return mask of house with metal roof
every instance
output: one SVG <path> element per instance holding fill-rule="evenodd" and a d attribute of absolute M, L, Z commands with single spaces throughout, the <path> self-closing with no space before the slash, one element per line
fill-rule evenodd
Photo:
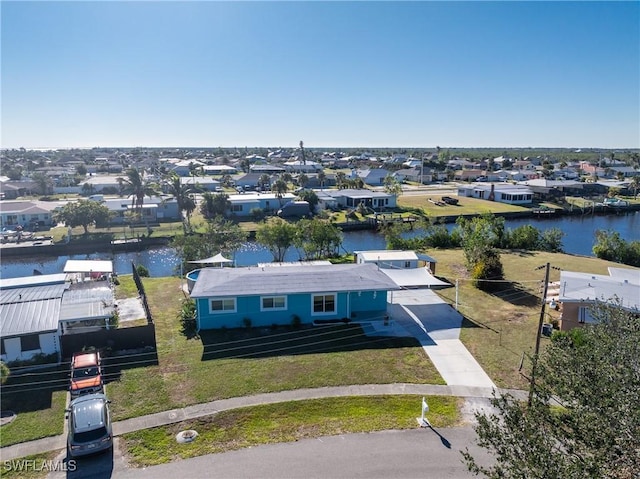
<path fill-rule="evenodd" d="M 437 260 L 425 254 L 418 254 L 414 251 L 402 250 L 368 250 L 364 251 L 355 251 L 355 260 L 357 264 L 371 263 L 377 265 L 381 270 L 385 274 L 398 285 L 404 288 L 437 288 L 450 287 L 450 284 L 439 279 L 434 276 Z"/>
<path fill-rule="evenodd" d="M 356 208 L 362 203 L 367 207 L 374 209 L 376 211 L 381 211 L 387 209 L 394 209 L 397 205 L 397 199 L 396 195 L 391 194 L 384 192 L 365 189 L 330 189 L 323 190 L 323 194 L 333 197 L 338 205 L 347 208 Z"/>
<path fill-rule="evenodd" d="M 561 306 L 560 330 L 568 330 L 596 321 L 592 314 L 592 307 L 598 302 L 616 303 L 629 312 L 640 314 L 640 269 L 608 267 L 609 275 L 602 275 L 565 271 L 561 271 L 559 283 L 548 289 L 547 300 L 559 302 Z"/>
<path fill-rule="evenodd" d="M 398 285 L 382 272 L 373 264 L 346 264 L 336 265 L 289 263 L 275 267 L 267 266 L 217 269 L 207 268 L 200 271 L 190 297 L 196 300 L 197 330 L 244 327 L 249 320 L 253 327 L 269 327 L 273 325 L 290 325 L 294 317 L 299 317 L 301 324 L 316 324 L 335 321 L 361 321 L 383 319 L 387 313 L 387 292 L 400 289 Z"/>
<path fill-rule="evenodd" d="M 39 354 L 57 354 L 60 361 L 60 335 L 83 333 L 110 327 L 110 323 L 116 312 L 115 300 L 111 284 L 102 273 L 112 271 L 111 261 L 93 261 L 69 260 L 64 274 L 42 275 L 0 280 L 0 359 L 6 362 L 21 360 L 28 360 Z"/>
<path fill-rule="evenodd" d="M 249 216 L 254 209 L 259 209 L 267 211 L 277 211 L 285 204 L 295 199 L 295 195 L 291 193 L 283 193 L 280 198 L 276 193 L 252 193 L 229 195 L 228 200 L 230 205 L 229 212 L 232 216 Z"/>

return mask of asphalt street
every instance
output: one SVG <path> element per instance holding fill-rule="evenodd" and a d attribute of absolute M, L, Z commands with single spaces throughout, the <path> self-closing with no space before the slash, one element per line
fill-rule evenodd
<path fill-rule="evenodd" d="M 463 463 L 460 451 L 468 447 L 472 454 L 486 464 L 490 460 L 485 451 L 474 445 L 475 434 L 471 426 L 435 430 L 428 428 L 335 436 L 304 440 L 292 443 L 274 444 L 176 461 L 168 464 L 141 469 L 124 468 L 122 463 L 116 460 L 112 469 L 104 468 L 104 475 L 73 476 L 78 477 L 92 477 L 173 479 L 177 477 L 202 478 L 262 478 L 266 479 L 297 478 L 313 479 L 340 478 L 394 479 L 433 478 L 467 479 L 473 477 Z"/>

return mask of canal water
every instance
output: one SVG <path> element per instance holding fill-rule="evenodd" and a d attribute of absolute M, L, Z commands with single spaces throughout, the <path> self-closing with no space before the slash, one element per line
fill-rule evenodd
<path fill-rule="evenodd" d="M 35 269 L 44 274 L 61 273 L 68 259 L 113 259 L 115 271 L 120 274 L 131 274 L 131 262 L 145 266 L 153 277 L 170 276 L 176 274 L 180 261 L 171 247 L 160 247 L 138 252 L 112 254 L 108 253 L 97 253 L 54 257 L 2 258 L 0 273 L 1 278 L 11 278 L 32 275 Z M 523 225 L 530 224 L 541 230 L 559 227 L 565 234 L 562 247 L 567 254 L 593 255 L 592 250 L 596 230 L 616 230 L 625 241 L 640 241 L 640 211 L 631 214 L 596 216 L 591 215 L 579 216 L 564 216 L 557 218 L 533 219 L 529 218 L 506 220 L 506 228 L 513 229 Z M 383 236 L 370 230 L 362 231 L 345 232 L 341 253 L 359 250 L 386 249 L 386 243 Z M 238 266 L 254 265 L 261 262 L 271 262 L 273 258 L 269 251 L 255 243 L 247 243 L 236 255 L 235 259 Z M 288 261 L 296 261 L 301 258 L 296 248 L 291 248 L 284 258 Z M 454 228 L 456 224 L 447 224 L 448 229 Z"/>

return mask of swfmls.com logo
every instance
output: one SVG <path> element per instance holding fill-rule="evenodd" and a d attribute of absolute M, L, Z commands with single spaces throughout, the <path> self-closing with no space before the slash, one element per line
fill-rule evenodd
<path fill-rule="evenodd" d="M 75 472 L 77 467 L 75 460 L 70 460 L 66 462 L 62 461 L 46 460 L 5 460 L 3 464 L 4 471 L 28 472 L 26 471 L 37 472 Z"/>

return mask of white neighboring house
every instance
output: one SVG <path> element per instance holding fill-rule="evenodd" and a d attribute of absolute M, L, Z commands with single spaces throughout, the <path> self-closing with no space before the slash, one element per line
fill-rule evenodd
<path fill-rule="evenodd" d="M 49 227 L 54 226 L 53 217 L 53 213 L 56 208 L 61 207 L 63 203 L 59 202 L 31 201 L 17 201 L 5 200 L 0 202 L 0 227 L 10 229 L 14 229 L 15 226 L 31 227 L 35 225 Z"/>
<path fill-rule="evenodd" d="M 261 209 L 267 211 L 277 211 L 286 203 L 295 199 L 296 195 L 289 193 L 284 193 L 280 199 L 275 193 L 244 193 L 246 194 L 229 195 L 228 200 L 230 204 L 229 213 L 234 216 L 250 216 L 252 209 Z"/>
<path fill-rule="evenodd" d="M 391 209 L 397 207 L 397 196 L 388 193 L 375 191 L 365 189 L 328 189 L 322 191 L 323 195 L 332 196 L 337 205 L 346 208 L 356 208 L 362 203 L 367 207 L 377 211 L 382 211 L 386 209 Z"/>
<path fill-rule="evenodd" d="M 232 175 L 238 173 L 237 168 L 227 165 L 206 165 L 202 167 L 202 169 L 206 175 L 223 175 L 227 174 Z"/>
<path fill-rule="evenodd" d="M 640 269 L 608 267 L 609 275 L 602 275 L 565 271 L 561 271 L 559 285 L 552 289 L 548 290 L 547 301 L 552 299 L 561 303 L 562 309 L 560 329 L 566 331 L 582 325 L 595 322 L 590 309 L 593 305 L 599 302 L 620 302 L 621 307 L 630 312 L 640 315 Z"/>
<path fill-rule="evenodd" d="M 153 196 L 145 198 L 141 209 L 142 213 L 141 223 L 152 223 L 161 220 L 181 220 L 181 213 L 178 209 L 177 200 L 171 196 Z M 111 224 L 124 224 L 130 222 L 126 213 L 135 211 L 132 197 L 127 198 L 115 198 L 99 199 L 109 210 L 112 214 L 110 221 Z"/>
<path fill-rule="evenodd" d="M 286 171 L 293 173 L 315 173 L 319 172 L 323 170 L 322 164 L 312 161 L 308 161 L 304 162 L 297 159 L 292 161 L 288 161 L 283 164 Z"/>
<path fill-rule="evenodd" d="M 458 196 L 463 197 L 469 197 L 499 202 L 516 205 L 525 205 L 533 203 L 533 192 L 529 187 L 521 185 L 516 185 L 504 183 L 474 183 L 469 185 L 462 185 L 458 186 Z"/>
<path fill-rule="evenodd" d="M 181 160 L 175 163 L 171 166 L 168 167 L 179 176 L 190 176 L 193 169 L 199 169 L 205 166 L 206 164 L 198 160 L 192 159 L 186 160 Z"/>
<path fill-rule="evenodd" d="M 185 185 L 190 187 L 193 189 L 210 191 L 221 191 L 222 187 L 221 182 L 217 180 L 210 177 L 192 176 L 186 177 L 180 177 L 180 181 L 181 185 Z"/>

